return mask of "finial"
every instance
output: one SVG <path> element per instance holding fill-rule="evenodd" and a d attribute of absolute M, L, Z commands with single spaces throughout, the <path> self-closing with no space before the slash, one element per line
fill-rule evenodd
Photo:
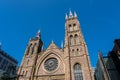
<path fill-rule="evenodd" d="M 53 39 L 52 42 L 53 43 L 54 43 Z"/>
<path fill-rule="evenodd" d="M 36 36 L 37 37 L 39 38 L 40 36 L 40 29 L 39 29 Z"/>
<path fill-rule="evenodd" d="M 68 19 L 68 16 L 67 13 L 65 19 Z"/>
<path fill-rule="evenodd" d="M 77 15 L 75 11 L 74 13 L 74 17 L 77 18 Z"/>
<path fill-rule="evenodd" d="M 61 47 L 63 50 L 64 45 L 63 47 L 63 41 L 61 41 Z"/>
<path fill-rule="evenodd" d="M 72 18 L 73 16 L 71 9 L 70 8 L 69 18 Z"/>

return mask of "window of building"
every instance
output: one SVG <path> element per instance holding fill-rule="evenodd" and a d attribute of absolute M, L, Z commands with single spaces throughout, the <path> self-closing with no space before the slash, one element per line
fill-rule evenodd
<path fill-rule="evenodd" d="M 1 65 L 0 68 L 0 69 L 5 70 L 6 66 L 6 60 L 4 60 Z"/>
<path fill-rule="evenodd" d="M 74 36 L 70 35 L 70 45 L 73 45 L 74 40 L 73 42 L 73 37 Z"/>
<path fill-rule="evenodd" d="M 34 53 L 36 45 L 36 43 L 35 43 L 32 49 L 32 55 Z"/>
<path fill-rule="evenodd" d="M 3 71 L 4 69 L 6 71 L 8 63 L 8 61 L 6 59 L 4 65 Z"/>
<path fill-rule="evenodd" d="M 73 24 L 73 29 L 76 30 L 77 30 L 77 25 L 75 24 Z"/>
<path fill-rule="evenodd" d="M 75 34 L 74 38 L 74 42 L 76 45 L 79 41 L 78 36 L 79 35 Z"/>
<path fill-rule="evenodd" d="M 16 70 L 15 66 L 12 66 L 13 71 L 12 72 L 13 75 L 15 75 Z"/>
<path fill-rule="evenodd" d="M 72 31 L 73 31 L 73 28 L 71 24 L 69 24 L 69 30 Z"/>
<path fill-rule="evenodd" d="M 10 62 L 7 69 L 7 71 L 10 75 L 11 68 L 10 64 L 11 66 Z"/>
<path fill-rule="evenodd" d="M 30 44 L 27 49 L 26 55 L 28 55 L 30 51 L 30 47 L 31 49 L 32 44 Z"/>
<path fill-rule="evenodd" d="M 0 63 L 2 61 L 2 57 L 0 57 Z"/>
<path fill-rule="evenodd" d="M 79 49 L 77 49 L 76 52 L 77 56 L 79 53 Z"/>
<path fill-rule="evenodd" d="M 80 64 L 78 64 L 78 63 L 74 65 L 74 80 L 83 80 L 82 70 Z"/>
<path fill-rule="evenodd" d="M 72 49 L 72 55 L 74 55 L 74 49 Z"/>

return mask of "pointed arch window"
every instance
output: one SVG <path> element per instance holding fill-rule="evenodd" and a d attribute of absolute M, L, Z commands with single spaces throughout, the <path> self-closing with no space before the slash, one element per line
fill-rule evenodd
<path fill-rule="evenodd" d="M 30 51 L 30 47 L 31 49 L 32 44 L 30 44 L 27 49 L 26 55 L 28 55 Z"/>
<path fill-rule="evenodd" d="M 77 25 L 75 24 L 73 24 L 73 29 L 76 30 L 77 30 Z"/>
<path fill-rule="evenodd" d="M 79 41 L 78 36 L 79 35 L 75 34 L 74 38 L 74 42 L 76 45 Z"/>
<path fill-rule="evenodd" d="M 69 41 L 70 45 L 73 45 L 74 40 L 72 35 L 70 35 L 70 43 Z"/>
<path fill-rule="evenodd" d="M 34 53 L 36 45 L 36 43 L 35 43 L 32 49 L 32 55 Z"/>
<path fill-rule="evenodd" d="M 69 24 L 69 31 L 73 31 L 73 28 L 71 24 Z"/>
<path fill-rule="evenodd" d="M 79 53 L 79 49 L 76 50 L 76 55 L 80 54 Z"/>
<path fill-rule="evenodd" d="M 82 71 L 80 64 L 76 63 L 74 66 L 74 80 L 83 80 L 83 76 Z"/>
<path fill-rule="evenodd" d="M 74 49 L 72 49 L 72 55 L 74 55 Z"/>

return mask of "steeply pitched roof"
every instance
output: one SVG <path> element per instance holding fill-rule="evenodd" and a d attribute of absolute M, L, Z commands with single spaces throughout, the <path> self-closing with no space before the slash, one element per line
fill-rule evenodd
<path fill-rule="evenodd" d="M 54 42 L 53 40 L 46 50 L 51 49 L 59 49 L 55 43 Z"/>

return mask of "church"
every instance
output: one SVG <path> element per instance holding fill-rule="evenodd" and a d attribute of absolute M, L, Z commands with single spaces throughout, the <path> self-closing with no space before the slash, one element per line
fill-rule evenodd
<path fill-rule="evenodd" d="M 25 53 L 22 60 L 21 64 L 18 71 L 18 80 L 94 80 L 92 68 L 90 62 L 89 56 L 86 43 L 82 34 L 80 23 L 77 16 L 76 12 L 72 13 L 70 10 L 69 15 L 67 13 L 65 19 L 65 37 L 64 44 L 63 48 L 60 48 L 52 41 L 48 47 L 44 50 L 42 49 L 43 45 L 43 43 L 41 39 L 40 31 L 38 31 L 35 37 L 29 40 L 28 45 L 26 48 Z"/>

